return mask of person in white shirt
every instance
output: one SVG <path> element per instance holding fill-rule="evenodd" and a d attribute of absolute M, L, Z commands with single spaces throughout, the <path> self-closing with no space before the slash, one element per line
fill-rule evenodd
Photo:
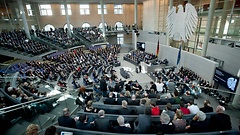
<path fill-rule="evenodd" d="M 193 104 L 195 103 L 191 100 L 190 100 L 188 104 L 188 109 L 190 110 L 190 114 L 196 114 L 199 110 L 198 106 Z"/>
<path fill-rule="evenodd" d="M 164 92 L 163 91 L 163 87 L 164 85 L 162 81 L 160 82 L 161 81 L 157 81 L 155 84 L 157 88 L 157 92 L 160 93 Z"/>

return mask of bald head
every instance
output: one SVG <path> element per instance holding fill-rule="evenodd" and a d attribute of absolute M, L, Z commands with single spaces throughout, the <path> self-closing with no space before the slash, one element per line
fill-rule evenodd
<path fill-rule="evenodd" d="M 223 106 L 219 105 L 218 105 L 216 109 L 216 112 L 218 113 L 222 113 L 226 110 L 225 109 Z"/>

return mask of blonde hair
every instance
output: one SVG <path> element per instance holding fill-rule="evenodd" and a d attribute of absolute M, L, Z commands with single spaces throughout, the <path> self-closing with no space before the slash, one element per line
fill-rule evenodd
<path fill-rule="evenodd" d="M 30 124 L 26 129 L 26 135 L 37 135 L 38 134 L 39 126 L 35 124 Z"/>

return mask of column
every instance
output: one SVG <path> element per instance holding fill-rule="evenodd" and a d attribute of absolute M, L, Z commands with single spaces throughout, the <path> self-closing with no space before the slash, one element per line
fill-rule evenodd
<path fill-rule="evenodd" d="M 168 30 L 166 30 L 166 45 L 170 46 L 170 42 Z M 173 5 L 173 0 L 169 0 L 169 7 L 168 11 L 170 11 L 172 9 Z"/>
<path fill-rule="evenodd" d="M 138 18 L 138 0 L 134 0 L 134 24 L 138 25 L 137 24 Z"/>
<path fill-rule="evenodd" d="M 223 36 L 224 28 L 226 23 L 228 11 L 227 11 L 229 8 L 229 0 L 224 0 L 224 6 L 222 12 L 220 26 L 218 34 L 218 38 L 222 38 Z"/>
<path fill-rule="evenodd" d="M 103 36 L 103 37 L 106 42 L 106 32 L 105 27 L 104 14 L 104 9 L 103 0 L 100 0 L 101 8 L 101 16 L 102 22 Z"/>
<path fill-rule="evenodd" d="M 35 3 L 33 4 L 34 10 L 36 12 L 34 12 L 36 19 L 38 27 L 37 29 L 41 30 L 41 28 L 39 20 L 39 16 L 40 14 L 38 9 L 38 5 Z"/>
<path fill-rule="evenodd" d="M 67 4 L 67 0 L 64 0 L 64 5 L 66 18 L 67 26 L 68 30 L 68 34 L 71 38 L 71 30 L 69 18 Z"/>
<path fill-rule="evenodd" d="M 232 104 L 233 107 L 237 109 L 240 109 L 240 82 L 239 80 L 238 84 L 235 94 Z"/>
<path fill-rule="evenodd" d="M 220 17 L 216 16 L 213 23 L 213 37 L 217 36 L 216 35 L 217 25 L 219 18 Z"/>
<path fill-rule="evenodd" d="M 202 50 L 202 56 L 206 56 L 207 49 L 208 45 L 209 37 L 211 33 L 211 29 L 213 17 L 215 9 L 215 4 L 216 0 L 211 0 L 210 6 L 208 14 L 206 29 L 204 38 L 204 42 Z"/>
<path fill-rule="evenodd" d="M 22 0 L 17 0 L 17 1 L 19 8 L 20 14 L 22 18 L 22 21 L 24 28 L 27 38 L 31 39 L 31 38 L 28 25 L 25 14 L 25 9 L 24 11 Z"/>

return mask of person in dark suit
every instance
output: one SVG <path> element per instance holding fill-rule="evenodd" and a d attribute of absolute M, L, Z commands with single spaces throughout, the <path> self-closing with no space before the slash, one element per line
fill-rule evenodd
<path fill-rule="evenodd" d="M 195 132 L 193 133 L 204 132 L 208 132 L 208 128 L 209 124 L 208 122 L 209 122 L 206 118 L 206 114 L 204 112 L 200 111 L 199 111 L 193 118 L 190 124 L 191 125 L 186 126 L 187 133 L 188 132 L 193 132 L 191 133 Z"/>
<path fill-rule="evenodd" d="M 127 109 L 127 104 L 128 104 L 126 100 L 123 100 L 122 103 L 122 108 L 118 110 L 118 113 L 121 115 L 131 115 L 132 114 L 132 110 L 128 108 Z"/>
<path fill-rule="evenodd" d="M 149 98 L 156 98 L 157 97 L 157 93 L 156 95 L 154 89 L 150 89 L 150 93 L 148 95 Z"/>
<path fill-rule="evenodd" d="M 230 130 L 232 129 L 230 116 L 226 114 L 224 114 L 225 108 L 223 106 L 219 105 L 218 105 L 216 109 L 217 114 L 215 114 L 211 115 L 209 123 L 209 130 L 212 131 L 219 131 Z"/>
<path fill-rule="evenodd" d="M 106 100 L 105 98 L 104 104 L 112 104 L 112 105 L 116 104 L 115 98 L 113 98 L 113 94 L 114 95 L 112 91 L 111 93 L 110 91 L 109 96 Z"/>
<path fill-rule="evenodd" d="M 126 94 L 124 92 L 120 92 L 119 97 L 116 102 L 117 105 L 121 105 L 123 100 L 126 100 L 127 102 L 127 99 L 124 95 Z"/>
<path fill-rule="evenodd" d="M 71 128 L 75 128 L 76 126 L 75 120 L 74 119 L 70 117 L 70 112 L 68 108 L 64 108 L 63 111 L 63 116 L 61 116 L 58 118 L 58 122 L 59 126 L 62 126 Z"/>
<path fill-rule="evenodd" d="M 158 134 L 158 132 L 162 132 L 164 134 L 173 134 L 175 130 L 175 126 L 174 125 L 171 121 L 169 115 L 166 113 L 162 113 L 160 117 L 161 124 L 159 124 L 156 126 L 157 132 Z"/>
<path fill-rule="evenodd" d="M 107 95 L 107 88 L 106 77 L 105 76 L 103 77 L 102 75 L 100 82 L 100 91 L 103 92 L 103 96 L 106 97 Z"/>
<path fill-rule="evenodd" d="M 157 93 L 157 88 L 156 84 L 152 81 L 150 83 L 151 86 L 149 90 L 153 89 L 155 93 L 156 91 Z"/>
<path fill-rule="evenodd" d="M 139 115 L 135 122 L 134 123 L 135 131 L 133 131 L 137 134 L 145 134 L 150 132 L 151 128 L 151 124 L 152 120 L 151 115 L 151 109 L 150 107 L 146 107 L 144 113 L 145 114 L 139 114 Z"/>
<path fill-rule="evenodd" d="M 140 100 L 136 100 L 136 96 L 134 95 L 132 95 L 131 99 L 128 100 L 128 105 L 139 105 L 140 104 Z"/>
<path fill-rule="evenodd" d="M 76 127 L 77 129 L 86 130 L 91 130 L 92 129 L 93 121 L 94 121 L 92 117 L 90 118 L 87 117 L 86 114 L 82 114 L 84 115 L 79 116 L 79 120 L 77 121 L 76 122 Z"/>
<path fill-rule="evenodd" d="M 105 111 L 104 110 L 100 110 L 98 113 L 98 115 L 99 117 L 95 119 L 94 123 L 96 128 L 96 130 L 104 132 L 108 132 L 110 127 L 110 122 L 109 124 L 110 120 L 106 118 L 105 117 Z"/>
<path fill-rule="evenodd" d="M 145 109 L 146 105 L 145 107 L 146 101 L 147 100 L 143 99 L 141 100 L 140 101 L 140 106 L 136 107 L 135 114 L 138 114 L 136 115 L 140 114 L 144 114 Z"/>
<path fill-rule="evenodd" d="M 114 132 L 117 133 L 132 133 L 132 130 L 130 126 L 131 125 L 127 126 L 125 125 L 124 121 L 124 117 L 120 115 L 117 119 L 117 121 L 119 125 L 120 126 L 115 126 L 113 129 Z"/>
<path fill-rule="evenodd" d="M 156 103 L 156 105 L 166 105 L 167 103 L 161 99 L 160 95 L 157 95 L 157 100 L 155 101 Z"/>
<path fill-rule="evenodd" d="M 185 102 L 185 103 L 189 103 L 190 100 L 194 101 L 194 97 L 192 95 L 191 97 L 190 91 L 186 91 L 186 94 L 181 97 L 181 100 Z"/>
<path fill-rule="evenodd" d="M 213 108 L 211 107 L 210 102 L 209 100 L 205 100 L 204 103 L 204 107 L 200 108 L 201 111 L 205 113 L 212 112 L 213 112 Z"/>

